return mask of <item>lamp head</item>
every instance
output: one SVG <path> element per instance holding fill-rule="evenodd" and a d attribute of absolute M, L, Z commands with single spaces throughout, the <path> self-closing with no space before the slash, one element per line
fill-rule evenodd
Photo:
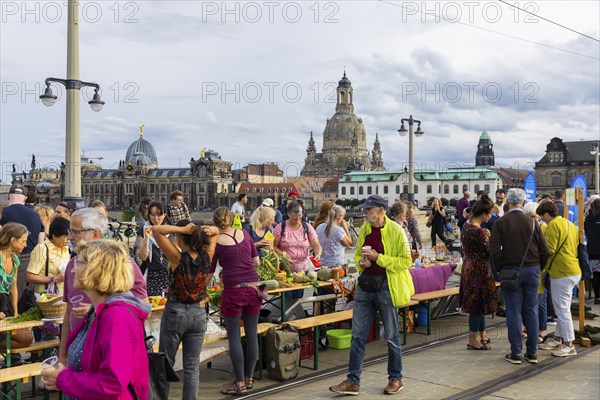
<path fill-rule="evenodd" d="M 418 137 L 422 136 L 424 133 L 425 132 L 421 130 L 421 125 L 419 121 L 417 128 L 416 132 L 415 130 L 415 135 Z"/>
<path fill-rule="evenodd" d="M 40 96 L 40 100 L 41 99 L 43 104 L 48 107 L 53 106 L 57 99 L 57 95 L 53 95 L 50 85 L 47 85 L 44 94 Z"/>
<path fill-rule="evenodd" d="M 405 137 L 408 131 L 405 126 L 403 121 L 402 121 L 400 129 L 398 131 L 401 137 L 402 136 Z"/>
<path fill-rule="evenodd" d="M 105 102 L 101 100 L 100 96 L 97 89 L 96 90 L 92 100 L 88 102 L 88 103 L 93 111 L 97 112 L 101 111 Z"/>

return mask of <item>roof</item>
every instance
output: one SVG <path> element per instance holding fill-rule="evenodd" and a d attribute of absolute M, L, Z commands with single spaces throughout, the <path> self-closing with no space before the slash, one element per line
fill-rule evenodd
<path fill-rule="evenodd" d="M 564 142 L 567 147 L 568 151 L 566 162 L 582 161 L 594 161 L 594 156 L 590 152 L 592 149 L 593 143 L 597 142 L 589 139 L 589 141 L 584 141 Z"/>
<path fill-rule="evenodd" d="M 485 129 L 481 134 L 479 140 L 490 140 L 491 142 L 491 139 L 489 135 Z"/>
<path fill-rule="evenodd" d="M 140 135 L 140 138 L 132 143 L 129 147 L 127 151 L 125 160 L 128 162 L 132 161 L 132 157 L 137 153 L 141 153 L 147 156 L 151 162 L 157 164 L 157 157 L 156 152 L 154 148 L 151 143 L 144 139 Z M 138 160 L 133 160 L 134 161 Z"/>
<path fill-rule="evenodd" d="M 150 177 L 162 177 L 160 176 L 170 177 L 174 176 L 179 177 L 184 177 L 191 176 L 191 171 L 188 167 L 188 169 L 166 169 L 162 168 L 164 169 L 155 169 L 149 172 L 148 175 Z"/>
<path fill-rule="evenodd" d="M 494 169 L 486 168 L 453 168 L 445 170 L 428 170 L 424 169 L 415 170 L 414 175 L 416 180 L 421 181 L 468 180 L 482 179 L 487 180 L 493 180 L 498 178 L 498 174 Z M 403 170 L 394 170 L 396 171 L 373 172 L 353 172 L 345 174 L 339 180 L 340 184 L 350 182 L 383 182 L 396 181 L 400 175 L 408 173 Z"/>

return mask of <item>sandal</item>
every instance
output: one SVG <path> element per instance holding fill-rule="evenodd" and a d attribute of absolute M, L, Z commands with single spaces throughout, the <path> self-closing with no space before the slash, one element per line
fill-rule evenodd
<path fill-rule="evenodd" d="M 238 386 L 237 382 L 233 382 L 230 386 L 222 388 L 221 391 L 222 394 L 231 395 L 241 395 L 246 394 L 247 390 L 247 388 L 245 384 Z"/>
<path fill-rule="evenodd" d="M 245 378 L 245 385 L 247 390 L 249 390 L 253 389 L 253 378 L 251 377 L 249 378 Z"/>
<path fill-rule="evenodd" d="M 486 344 L 487 344 L 491 343 L 491 339 L 489 337 L 486 339 L 481 339 L 480 342 L 485 345 Z"/>
<path fill-rule="evenodd" d="M 467 344 L 467 349 L 470 350 L 491 350 L 491 347 L 488 347 L 485 343 L 484 345 L 483 342 L 481 347 L 477 347 L 470 344 Z"/>

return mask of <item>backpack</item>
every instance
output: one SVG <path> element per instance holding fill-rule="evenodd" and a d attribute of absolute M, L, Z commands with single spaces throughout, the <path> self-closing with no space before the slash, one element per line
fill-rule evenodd
<path fill-rule="evenodd" d="M 269 329 L 266 334 L 264 347 L 266 368 L 269 378 L 274 380 L 283 381 L 297 377 L 301 345 L 299 335 L 296 329 L 288 324 L 282 324 L 280 329 L 274 326 Z"/>
<path fill-rule="evenodd" d="M 308 223 L 303 220 L 301 222 L 303 227 L 305 240 L 307 238 L 308 234 Z M 280 224 L 282 225 L 281 230 L 281 237 L 280 242 L 283 241 L 284 237 L 285 230 L 287 221 L 284 221 Z"/>

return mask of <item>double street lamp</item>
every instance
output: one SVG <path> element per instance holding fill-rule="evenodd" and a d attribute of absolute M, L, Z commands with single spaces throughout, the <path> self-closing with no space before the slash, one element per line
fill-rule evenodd
<path fill-rule="evenodd" d="M 105 103 L 101 100 L 99 92 L 100 87 L 97 83 L 82 82 L 79 78 L 79 32 L 78 28 L 79 20 L 79 0 L 67 0 L 68 12 L 67 53 L 67 79 L 49 78 L 45 79 L 46 87 L 44 94 L 39 97 L 44 105 L 51 106 L 56 102 L 57 96 L 53 94 L 50 83 L 60 83 L 66 87 L 66 142 L 65 165 L 65 187 L 64 200 L 76 203 L 78 208 L 84 205 L 81 195 L 81 166 L 80 143 L 80 99 L 79 94 L 82 87 L 94 87 L 95 91 L 92 100 L 88 102 L 93 111 L 99 112 Z"/>
<path fill-rule="evenodd" d="M 595 156 L 595 191 L 597 195 L 600 195 L 600 141 L 596 141 L 592 146 L 590 153 Z"/>
<path fill-rule="evenodd" d="M 413 152 L 413 136 L 415 135 L 418 137 L 422 136 L 424 133 L 421 129 L 421 121 L 413 119 L 412 115 L 407 119 L 401 119 L 401 126 L 398 131 L 400 135 L 404 137 L 408 132 L 409 136 L 409 161 L 408 169 L 409 177 L 408 200 L 414 203 L 414 175 Z M 417 130 L 413 133 L 413 127 L 414 123 L 417 123 Z M 405 126 L 405 122 L 408 122 L 409 127 L 408 131 Z"/>

